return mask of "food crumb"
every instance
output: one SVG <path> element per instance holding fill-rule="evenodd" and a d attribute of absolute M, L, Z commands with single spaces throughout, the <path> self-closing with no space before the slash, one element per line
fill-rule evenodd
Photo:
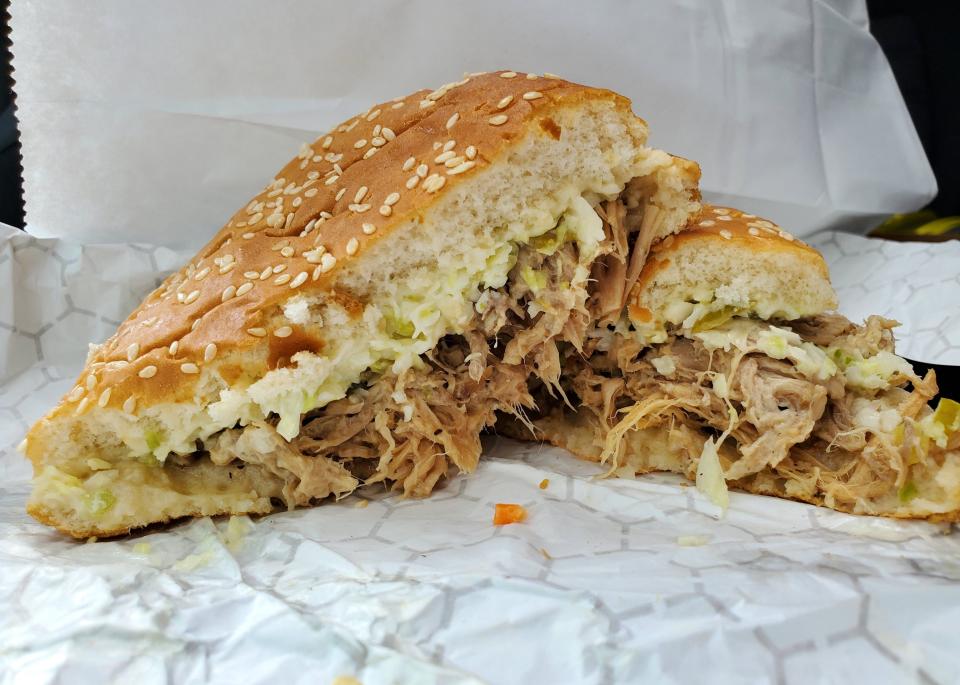
<path fill-rule="evenodd" d="M 89 544 L 96 543 L 98 539 L 97 536 L 92 536 L 86 539 L 86 543 Z"/>
<path fill-rule="evenodd" d="M 540 552 L 545 559 L 550 560 L 553 558 L 545 548 L 540 548 Z"/>
<path fill-rule="evenodd" d="M 677 544 L 681 546 L 689 547 L 702 546 L 708 543 L 710 539 L 710 535 L 688 535 L 677 537 Z"/>
<path fill-rule="evenodd" d="M 342 675 L 334 678 L 331 685 L 362 685 L 362 683 L 357 679 L 351 676 L 346 676 Z"/>
<path fill-rule="evenodd" d="M 369 504 L 369 500 L 360 498 L 355 504 L 355 508 L 366 508 Z"/>
<path fill-rule="evenodd" d="M 493 521 L 494 525 L 506 525 L 525 521 L 527 513 L 525 508 L 521 505 L 517 504 L 497 503 L 495 506 L 495 511 Z"/>
<path fill-rule="evenodd" d="M 547 488 L 548 487 L 550 482 L 549 479 L 545 478 L 539 483 L 539 489 L 543 490 Z"/>
<path fill-rule="evenodd" d="M 150 553 L 151 549 L 150 543 L 146 542 L 138 542 L 133 547 L 133 551 L 135 554 L 146 555 Z"/>

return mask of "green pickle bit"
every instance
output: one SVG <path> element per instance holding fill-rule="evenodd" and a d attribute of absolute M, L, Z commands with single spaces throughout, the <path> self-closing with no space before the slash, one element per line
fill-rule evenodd
<path fill-rule="evenodd" d="M 907 503 L 918 495 L 917 487 L 913 481 L 907 481 L 900 489 L 898 493 L 898 498 L 901 503 Z"/>
<path fill-rule="evenodd" d="M 738 310 L 733 306 L 725 306 L 720 309 L 709 313 L 700 318 L 694 325 L 692 329 L 694 333 L 711 330 L 724 324 L 735 316 Z"/>
<path fill-rule="evenodd" d="M 99 489 L 91 493 L 86 493 L 83 498 L 85 506 L 92 515 L 97 516 L 102 515 L 111 509 L 116 504 L 116 497 L 110 490 L 104 489 Z"/>

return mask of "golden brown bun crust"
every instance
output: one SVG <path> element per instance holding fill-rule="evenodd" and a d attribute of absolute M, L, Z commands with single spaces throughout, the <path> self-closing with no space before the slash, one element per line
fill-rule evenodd
<path fill-rule="evenodd" d="M 557 137 L 562 133 L 551 112 L 585 102 L 608 102 L 616 109 L 630 113 L 630 100 L 610 91 L 582 86 L 553 77 L 498 72 L 473 75 L 432 92 L 425 90 L 374 106 L 321 136 L 281 170 L 273 182 L 241 209 L 185 267 L 165 280 L 93 355 L 80 377 L 73 399 L 64 398 L 45 420 L 51 420 L 65 412 L 83 412 L 97 404 L 134 413 L 156 403 L 191 399 L 204 362 L 263 344 L 270 312 L 293 294 L 331 293 L 331 282 L 342 269 L 371 245 L 425 210 L 444 192 L 493 162 L 529 133 Z M 266 206 L 282 198 L 282 208 Z M 450 155 L 443 147 L 454 140 Z"/>
<path fill-rule="evenodd" d="M 723 250 L 732 244 L 758 253 L 766 251 L 788 252 L 803 260 L 825 279 L 829 279 L 827 265 L 818 251 L 788 233 L 772 222 L 732 208 L 703 205 L 701 216 L 689 223 L 685 229 L 660 241 L 653 246 L 633 292 L 640 292 L 650 284 L 661 269 L 668 265 L 671 254 L 687 244 L 694 243 L 705 250 Z"/>

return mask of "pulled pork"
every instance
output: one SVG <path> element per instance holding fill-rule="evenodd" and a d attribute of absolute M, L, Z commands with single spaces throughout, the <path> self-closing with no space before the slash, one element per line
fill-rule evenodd
<path fill-rule="evenodd" d="M 852 507 L 859 501 L 896 491 L 907 483 L 911 462 L 909 434 L 901 445 L 891 445 L 889 435 L 858 426 L 854 413 L 854 401 L 899 393 L 904 397 L 897 408 L 899 416 L 913 419 L 937 392 L 934 376 L 893 378 L 894 384 L 913 382 L 913 393 L 894 387 L 884 391 L 849 387 L 842 371 L 822 379 L 806 375 L 789 359 L 774 359 L 756 347 L 709 350 L 700 340 L 677 336 L 652 347 L 640 345 L 628 336 L 617 334 L 591 347 L 589 357 L 577 354 L 564 356 L 563 386 L 593 418 L 597 445 L 605 445 L 605 456 L 613 460 L 613 471 L 619 466 L 626 445 L 620 439 L 627 430 L 681 424 L 705 435 L 730 434 L 737 448 L 725 450 L 727 480 L 753 482 L 754 488 L 768 491 L 809 500 L 824 496 Z M 897 323 L 874 315 L 861 327 L 836 314 L 779 324 L 791 329 L 807 342 L 858 352 L 866 358 L 893 349 L 892 329 Z M 767 327 L 757 321 L 757 330 Z"/>

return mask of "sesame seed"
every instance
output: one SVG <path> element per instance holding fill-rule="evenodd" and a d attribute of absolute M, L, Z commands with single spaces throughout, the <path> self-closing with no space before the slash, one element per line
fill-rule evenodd
<path fill-rule="evenodd" d="M 178 292 L 176 293 L 178 302 L 182 303 L 184 301 L 185 297 L 184 293 L 180 291 L 176 291 Z"/>
<path fill-rule="evenodd" d="M 111 395 L 112 389 L 108 387 L 101 394 L 97 402 L 98 406 L 102 408 L 106 407 Z"/>
<path fill-rule="evenodd" d="M 336 259 L 333 255 L 329 253 L 325 253 L 321 259 L 321 267 L 323 274 L 329 271 L 336 265 Z"/>
<path fill-rule="evenodd" d="M 528 73 L 526 76 L 527 80 L 534 80 L 538 78 L 537 74 L 532 73 Z"/>
<path fill-rule="evenodd" d="M 507 115 L 503 114 L 499 114 L 492 117 L 488 119 L 488 123 L 494 126 L 498 126 L 504 124 L 508 119 Z"/>
<path fill-rule="evenodd" d="M 252 336 L 257 337 L 266 337 L 266 329 L 258 327 L 253 328 L 249 328 L 246 332 Z"/>
<path fill-rule="evenodd" d="M 230 285 L 223 290 L 221 297 L 221 302 L 225 302 L 230 299 L 235 295 L 236 291 L 236 286 Z"/>
<path fill-rule="evenodd" d="M 127 361 L 133 362 L 139 355 L 140 347 L 138 343 L 133 343 L 128 346 L 126 351 L 126 355 Z"/>
<path fill-rule="evenodd" d="M 442 146 L 442 145 L 439 141 L 435 141 L 432 146 L 434 151 L 439 150 Z"/>
<path fill-rule="evenodd" d="M 199 290 L 194 290 L 186 296 L 183 303 L 188 305 L 195 301 L 199 298 L 200 292 Z"/>
<path fill-rule="evenodd" d="M 291 326 L 284 326 L 279 328 L 274 331 L 274 336 L 282 338 L 289 337 L 293 332 Z"/>
<path fill-rule="evenodd" d="M 289 286 L 292 290 L 302 285 L 309 278 L 309 274 L 305 271 L 301 272 L 290 282 Z"/>
<path fill-rule="evenodd" d="M 409 157 L 404 163 L 402 167 L 402 171 L 408 171 L 412 169 L 416 163 L 415 157 Z"/>
<path fill-rule="evenodd" d="M 379 148 L 375 147 L 371 147 L 364 153 L 363 158 L 364 159 L 368 159 L 378 152 Z"/>
<path fill-rule="evenodd" d="M 258 278 L 259 274 L 259 272 L 255 271 L 246 271 L 248 272 L 244 272 L 244 277 L 250 279 L 254 279 Z"/>
<path fill-rule="evenodd" d="M 435 102 L 431 100 L 422 100 L 419 102 L 419 106 L 422 110 L 429 107 L 435 105 Z"/>
<path fill-rule="evenodd" d="M 282 213 L 274 213 L 268 216 L 266 221 L 268 226 L 272 228 L 275 228 L 284 222 L 284 217 Z"/>
<path fill-rule="evenodd" d="M 371 122 L 375 119 L 380 115 L 381 111 L 382 110 L 378 109 L 369 114 L 366 118 L 367 122 Z"/>
<path fill-rule="evenodd" d="M 790 234 L 786 232 L 781 230 L 780 232 L 779 230 L 779 236 L 783 239 L 791 243 L 794 239 L 794 237 Z"/>
<path fill-rule="evenodd" d="M 87 407 L 89 403 L 89 398 L 84 397 L 77 406 L 76 411 L 77 414 L 82 414 Z"/>
<path fill-rule="evenodd" d="M 237 288 L 236 295 L 239 297 L 244 295 L 249 292 L 253 289 L 253 283 L 247 282 Z"/>
<path fill-rule="evenodd" d="M 529 91 L 523 94 L 523 99 L 529 101 L 538 99 L 543 97 L 543 93 L 536 91 Z"/>
<path fill-rule="evenodd" d="M 435 163 L 440 164 L 445 162 L 450 159 L 454 158 L 456 155 L 455 151 L 449 150 L 438 155 L 434 160 Z"/>
<path fill-rule="evenodd" d="M 339 176 L 335 175 L 328 177 L 328 179 L 323 184 L 328 186 L 333 184 L 337 182 L 340 178 Z"/>
<path fill-rule="evenodd" d="M 356 213 L 363 213 L 369 210 L 371 206 L 370 204 L 357 204 L 355 203 L 348 206 L 348 209 Z"/>
<path fill-rule="evenodd" d="M 748 233 L 752 236 L 758 236 L 760 235 L 760 231 L 756 228 L 755 227 L 751 227 L 748 229 Z"/>
<path fill-rule="evenodd" d="M 720 215 L 726 215 L 730 213 L 730 210 L 726 208 L 718 207 L 713 207 L 712 210 L 715 214 Z"/>
<path fill-rule="evenodd" d="M 358 240 L 354 237 L 349 240 L 346 245 L 346 253 L 351 256 L 356 254 L 358 250 L 359 246 Z"/>
<path fill-rule="evenodd" d="M 278 264 L 272 267 L 272 273 L 274 274 L 278 274 L 286 270 L 287 266 L 284 264 Z"/>
<path fill-rule="evenodd" d="M 445 178 L 436 174 L 431 174 L 424 182 L 424 188 L 431 193 L 439 191 L 445 183 Z"/>
<path fill-rule="evenodd" d="M 732 234 L 729 230 L 725 229 L 720 229 L 719 233 L 724 239 L 729 240 L 732 238 Z"/>
<path fill-rule="evenodd" d="M 445 152 L 454 149 L 456 145 L 456 141 L 454 140 L 448 140 L 443 146 L 442 150 Z"/>
<path fill-rule="evenodd" d="M 205 267 L 194 276 L 194 280 L 199 281 L 206 277 L 210 272 L 210 266 Z"/>
<path fill-rule="evenodd" d="M 283 285 L 291 280 L 291 276 L 288 274 L 283 274 L 275 278 L 273 282 L 277 285 Z"/>
<path fill-rule="evenodd" d="M 383 204 L 390 206 L 394 205 L 398 202 L 400 198 L 400 194 L 397 192 L 392 192 L 383 200 Z"/>
<path fill-rule="evenodd" d="M 287 214 L 285 222 L 285 229 L 289 229 L 291 225 L 294 218 L 294 214 L 295 213 L 291 212 Z M 224 273 L 223 269 L 221 269 L 221 273 Z"/>
<path fill-rule="evenodd" d="M 376 226 L 370 223 L 362 223 L 362 231 L 365 235 L 369 235 L 373 234 L 376 230 Z"/>
<path fill-rule="evenodd" d="M 243 234 L 242 235 L 243 238 L 248 240 L 253 238 L 255 237 L 255 233 L 251 232 L 247 232 Z"/>
<path fill-rule="evenodd" d="M 447 171 L 447 175 L 455 175 L 463 173 L 474 167 L 476 163 L 473 161 L 465 161 Z"/>
<path fill-rule="evenodd" d="M 386 139 L 380 136 L 377 136 L 371 139 L 371 145 L 377 147 L 381 147 L 387 143 Z"/>
<path fill-rule="evenodd" d="M 191 327 L 191 331 L 195 330 L 199 325 L 200 324 L 202 319 L 198 318 L 192 323 Z"/>
<path fill-rule="evenodd" d="M 732 217 L 724 215 L 719 215 L 718 217 L 717 215 L 717 220 L 724 221 L 733 221 Z"/>
<path fill-rule="evenodd" d="M 263 219 L 263 213 L 259 211 L 248 219 L 248 223 L 251 227 L 256 224 Z"/>
<path fill-rule="evenodd" d="M 311 188 L 304 193 L 304 196 L 308 198 L 312 198 L 318 194 L 319 190 L 315 188 Z"/>
<path fill-rule="evenodd" d="M 281 255 L 288 258 L 294 256 L 295 252 L 294 248 L 290 246 L 284 246 L 280 251 Z"/>
<path fill-rule="evenodd" d="M 155 376 L 157 372 L 157 367 L 153 365 L 148 365 L 143 368 L 138 372 L 138 376 L 142 378 L 147 379 L 151 378 Z"/>
<path fill-rule="evenodd" d="M 561 80 L 561 77 L 555 74 L 548 72 L 544 72 L 543 76 L 546 78 L 551 79 Z"/>
<path fill-rule="evenodd" d="M 333 139 L 333 137 L 329 135 L 324 138 L 324 139 L 321 145 L 322 149 L 328 149 L 332 143 Z"/>
<path fill-rule="evenodd" d="M 76 401 L 83 395 L 85 391 L 83 387 L 78 385 L 74 387 L 68 395 L 68 399 L 71 401 Z"/>
<path fill-rule="evenodd" d="M 270 276 L 272 272 L 272 267 L 267 265 L 261 272 L 259 276 L 259 280 L 266 280 Z"/>
<path fill-rule="evenodd" d="M 396 135 L 392 129 L 385 127 L 381 129 L 381 134 L 388 142 L 396 139 Z"/>
<path fill-rule="evenodd" d="M 354 197 L 354 203 L 357 204 L 362 202 L 368 192 L 368 188 L 365 186 L 361 186 L 358 190 Z"/>
<path fill-rule="evenodd" d="M 405 184 L 405 187 L 410 190 L 414 189 L 420 181 L 420 176 L 415 175 L 410 177 Z"/>
<path fill-rule="evenodd" d="M 360 120 L 356 119 L 344 128 L 344 132 L 349 132 L 359 124 Z"/>
<path fill-rule="evenodd" d="M 426 164 L 422 164 L 417 167 L 415 172 L 419 177 L 424 178 L 427 176 L 429 169 Z"/>
<path fill-rule="evenodd" d="M 391 104 L 391 109 L 397 109 L 402 108 L 405 104 L 405 102 L 401 101 L 397 102 L 392 105 Z"/>
<path fill-rule="evenodd" d="M 367 144 L 367 140 L 362 138 L 355 142 L 353 146 L 355 149 L 359 149 L 365 147 Z"/>
<path fill-rule="evenodd" d="M 133 414 L 135 411 L 137 402 L 136 397 L 130 395 L 124 402 L 122 406 L 123 411 L 128 414 Z"/>
<path fill-rule="evenodd" d="M 320 175 L 318 171 L 314 170 L 308 173 L 308 179 L 313 180 L 317 179 Z"/>
<path fill-rule="evenodd" d="M 465 155 L 467 159 L 472 160 L 476 157 L 477 151 L 475 146 L 472 145 L 467 147 L 465 151 Z"/>
<path fill-rule="evenodd" d="M 700 227 L 701 226 L 710 227 L 710 226 L 714 226 L 716 222 L 712 220 L 707 220 L 699 222 Z"/>
<path fill-rule="evenodd" d="M 505 108 L 509 106 L 509 105 L 513 100 L 513 95 L 507 95 L 498 102 L 496 106 L 496 109 L 500 110 Z"/>
<path fill-rule="evenodd" d="M 502 78 L 504 78 L 509 79 L 517 77 L 517 73 L 512 71 L 506 71 L 508 72 L 503 72 L 498 75 Z"/>
<path fill-rule="evenodd" d="M 450 116 L 446 122 L 445 127 L 448 130 L 452 129 L 459 119 L 460 114 L 456 112 Z"/>
<path fill-rule="evenodd" d="M 313 271 L 312 276 L 312 280 L 314 281 L 318 280 L 318 279 L 322 272 L 322 270 L 320 266 L 316 266 Z"/>
<path fill-rule="evenodd" d="M 343 159 L 343 153 L 327 153 L 324 157 L 325 160 L 331 163 L 335 164 Z"/>
<path fill-rule="evenodd" d="M 374 127 L 373 132 L 373 136 L 379 136 L 383 127 L 379 124 L 378 124 Z"/>
<path fill-rule="evenodd" d="M 448 168 L 452 168 L 457 166 L 465 162 L 465 157 L 461 156 L 456 156 L 445 161 L 444 166 Z"/>
<path fill-rule="evenodd" d="M 346 191 L 346 188 L 342 188 L 335 196 L 335 200 L 338 201 L 342 198 Z"/>
<path fill-rule="evenodd" d="M 187 374 L 199 374 L 199 367 L 194 363 L 188 362 L 181 364 L 180 369 L 182 373 Z"/>
<path fill-rule="evenodd" d="M 179 348 L 179 341 L 174 341 L 168 348 L 169 353 L 172 357 L 176 355 Z"/>
<path fill-rule="evenodd" d="M 203 357 L 205 362 L 209 362 L 213 360 L 216 356 L 218 351 L 217 347 L 215 343 L 209 343 L 204 349 L 204 353 Z"/>
<path fill-rule="evenodd" d="M 86 386 L 87 390 L 92 390 L 96 385 L 96 377 L 91 374 L 86 379 Z"/>
<path fill-rule="evenodd" d="M 303 201 L 301 197 L 297 197 L 293 199 L 292 204 L 294 208 L 298 207 L 302 204 L 302 200 Z"/>

